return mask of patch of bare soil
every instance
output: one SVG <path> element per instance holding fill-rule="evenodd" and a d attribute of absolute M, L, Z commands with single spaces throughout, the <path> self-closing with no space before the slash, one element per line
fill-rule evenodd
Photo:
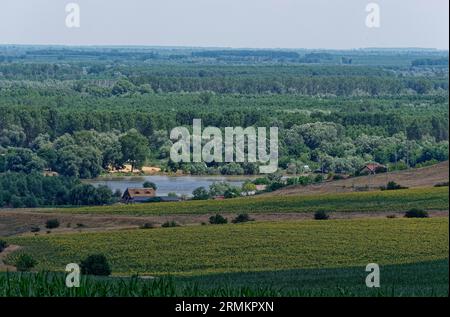
<path fill-rule="evenodd" d="M 4 261 L 9 254 L 16 251 L 20 249 L 22 247 L 15 245 L 10 245 L 0 253 L 0 272 L 3 271 L 16 271 L 16 269 L 14 266 L 8 265 L 5 264 Z"/>
<path fill-rule="evenodd" d="M 202 223 L 208 223 L 209 217 L 214 214 L 194 215 L 185 215 L 142 216 L 100 215 L 78 215 L 51 213 L 46 213 L 6 210 L 2 210 L 0 213 L 0 236 L 25 235 L 38 235 L 54 233 L 93 232 L 99 231 L 129 229 L 136 229 L 147 223 L 151 224 L 156 227 L 167 221 L 175 221 L 184 226 L 195 225 L 199 225 Z M 312 213 L 254 213 L 249 216 L 257 221 L 296 220 L 306 220 L 314 218 Z M 371 218 L 375 217 L 384 218 L 390 215 L 395 215 L 395 217 L 402 217 L 404 212 L 334 212 L 330 214 L 330 219 Z M 50 230 L 45 228 L 45 222 L 49 219 L 56 219 L 60 222 L 59 228 Z M 448 211 L 429 211 L 430 217 L 448 217 Z M 230 221 L 237 215 L 232 213 L 222 213 Z M 40 231 L 35 233 L 31 232 L 31 227 L 39 227 Z"/>

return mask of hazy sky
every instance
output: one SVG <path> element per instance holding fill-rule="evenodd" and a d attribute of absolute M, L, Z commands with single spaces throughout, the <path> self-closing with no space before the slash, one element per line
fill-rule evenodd
<path fill-rule="evenodd" d="M 350 48 L 373 47 L 421 47 L 449 49 L 449 0 L 444 0 L 0 0 L 0 44 L 59 44 L 82 45 L 140 45 L 242 47 L 267 48 Z M 81 28 L 67 28 L 65 24 L 66 14 L 65 7 L 70 2 L 79 3 Z M 380 8 L 381 28 L 367 28 L 365 22 L 368 13 L 364 10 L 369 2 L 379 3 Z"/>

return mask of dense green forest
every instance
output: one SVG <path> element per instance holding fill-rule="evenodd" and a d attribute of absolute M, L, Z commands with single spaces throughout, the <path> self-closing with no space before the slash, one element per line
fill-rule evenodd
<path fill-rule="evenodd" d="M 146 164 L 161 166 L 165 172 L 180 170 L 193 174 L 255 174 L 258 170 L 254 163 L 234 164 L 175 164 L 168 159 L 171 142 L 169 135 L 170 129 L 181 125 L 190 127 L 194 118 L 202 118 L 202 124 L 220 127 L 278 126 L 280 135 L 280 151 L 279 166 L 285 173 L 296 174 L 304 172 L 306 167 L 333 173 L 355 174 L 365 163 L 374 161 L 388 165 L 391 170 L 448 160 L 448 52 L 428 50 L 358 50 L 351 51 L 213 50 L 161 48 L 85 48 L 0 46 L 0 173 L 31 173 L 51 170 L 70 178 L 93 178 L 112 168 L 129 163 L 136 167 Z"/>

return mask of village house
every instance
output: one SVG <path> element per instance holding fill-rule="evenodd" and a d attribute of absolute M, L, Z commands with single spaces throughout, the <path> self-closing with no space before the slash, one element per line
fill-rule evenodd
<path fill-rule="evenodd" d="M 122 203 L 139 203 L 162 202 L 177 202 L 181 200 L 179 197 L 171 196 L 156 196 L 156 191 L 152 188 L 127 188 L 122 197 Z"/>
<path fill-rule="evenodd" d="M 370 163 L 366 164 L 359 170 L 359 174 L 364 175 L 374 175 L 378 173 L 383 173 L 387 171 L 387 167 L 384 165 L 374 162 L 375 163 Z"/>
<path fill-rule="evenodd" d="M 152 188 L 127 188 L 127 190 L 123 193 L 122 200 L 123 203 L 137 203 L 148 202 L 152 200 L 156 195 L 156 191 Z"/>

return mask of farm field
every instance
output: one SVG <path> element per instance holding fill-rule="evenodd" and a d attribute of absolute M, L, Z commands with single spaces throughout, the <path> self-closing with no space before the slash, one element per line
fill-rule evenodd
<path fill-rule="evenodd" d="M 237 296 L 448 296 L 449 212 L 448 49 L 395 48 L 323 49 L 250 49 L 148 46 L 59 46 L 0 44 L 0 296 Z M 79 263 L 82 275 L 81 288 L 65 288 L 66 264 Z M 380 264 L 381 288 L 368 288 L 365 283 L 367 263 Z M 214 160 L 207 159 L 209 138 L 226 133 L 214 149 Z M 258 160 L 252 159 L 252 130 L 258 131 Z M 264 174 L 264 147 L 276 169 Z M 239 131 L 244 130 L 244 160 L 240 159 Z M 182 139 L 190 145 L 180 148 L 183 160 L 173 157 Z M 227 141 L 227 131 L 234 127 L 233 144 Z M 200 140 L 194 126 L 201 121 Z M 145 176 L 146 172 L 150 169 L 159 175 Z M 263 130 L 271 141 L 264 143 Z"/>
<path fill-rule="evenodd" d="M 30 254 L 38 261 L 37 270 L 63 271 L 67 263 L 78 263 L 89 254 L 102 253 L 106 255 L 112 267 L 113 275 L 141 274 L 155 276 L 171 275 L 180 276 L 190 276 L 217 273 L 272 271 L 295 269 L 345 268 L 377 263 L 381 265 L 394 264 L 403 264 L 446 259 L 448 255 L 448 218 L 410 219 L 361 219 L 320 221 L 258 222 L 242 224 L 215 225 L 139 230 L 125 230 L 94 233 L 54 234 L 38 236 L 17 237 L 6 239 L 10 244 L 23 246 L 22 251 L 12 253 L 4 262 L 14 262 L 14 257 L 24 251 Z"/>
<path fill-rule="evenodd" d="M 98 278 L 90 276 L 81 276 L 80 288 L 65 288 L 65 275 L 58 273 L 0 273 L 0 285 L 8 285 L 0 289 L 0 296 L 63 296 L 104 297 L 119 296 L 123 297 L 176 296 L 231 296 L 235 297 L 268 296 L 442 296 L 448 296 L 448 259 L 410 264 L 381 266 L 382 278 L 380 288 L 367 288 L 364 283 L 365 276 L 364 267 L 359 267 L 328 269 L 303 269 L 241 273 L 215 274 L 199 276 L 179 277 L 164 277 L 156 279 L 124 278 Z"/>
<path fill-rule="evenodd" d="M 448 210 L 449 202 L 448 187 L 430 187 L 401 190 L 327 194 L 320 194 L 304 196 L 300 195 L 293 195 L 288 197 L 278 196 L 266 196 L 246 197 L 216 201 L 212 200 L 204 201 L 191 201 L 171 203 L 159 203 L 128 205 L 121 205 L 86 207 L 64 208 L 42 208 L 30 209 L 35 212 L 52 213 L 84 214 L 159 215 L 190 214 L 229 213 L 295 213 L 314 212 L 319 210 L 341 212 L 348 212 L 352 211 L 367 212 L 384 211 L 388 212 L 399 211 L 406 211 L 412 208 L 423 208 L 429 210 Z"/>

